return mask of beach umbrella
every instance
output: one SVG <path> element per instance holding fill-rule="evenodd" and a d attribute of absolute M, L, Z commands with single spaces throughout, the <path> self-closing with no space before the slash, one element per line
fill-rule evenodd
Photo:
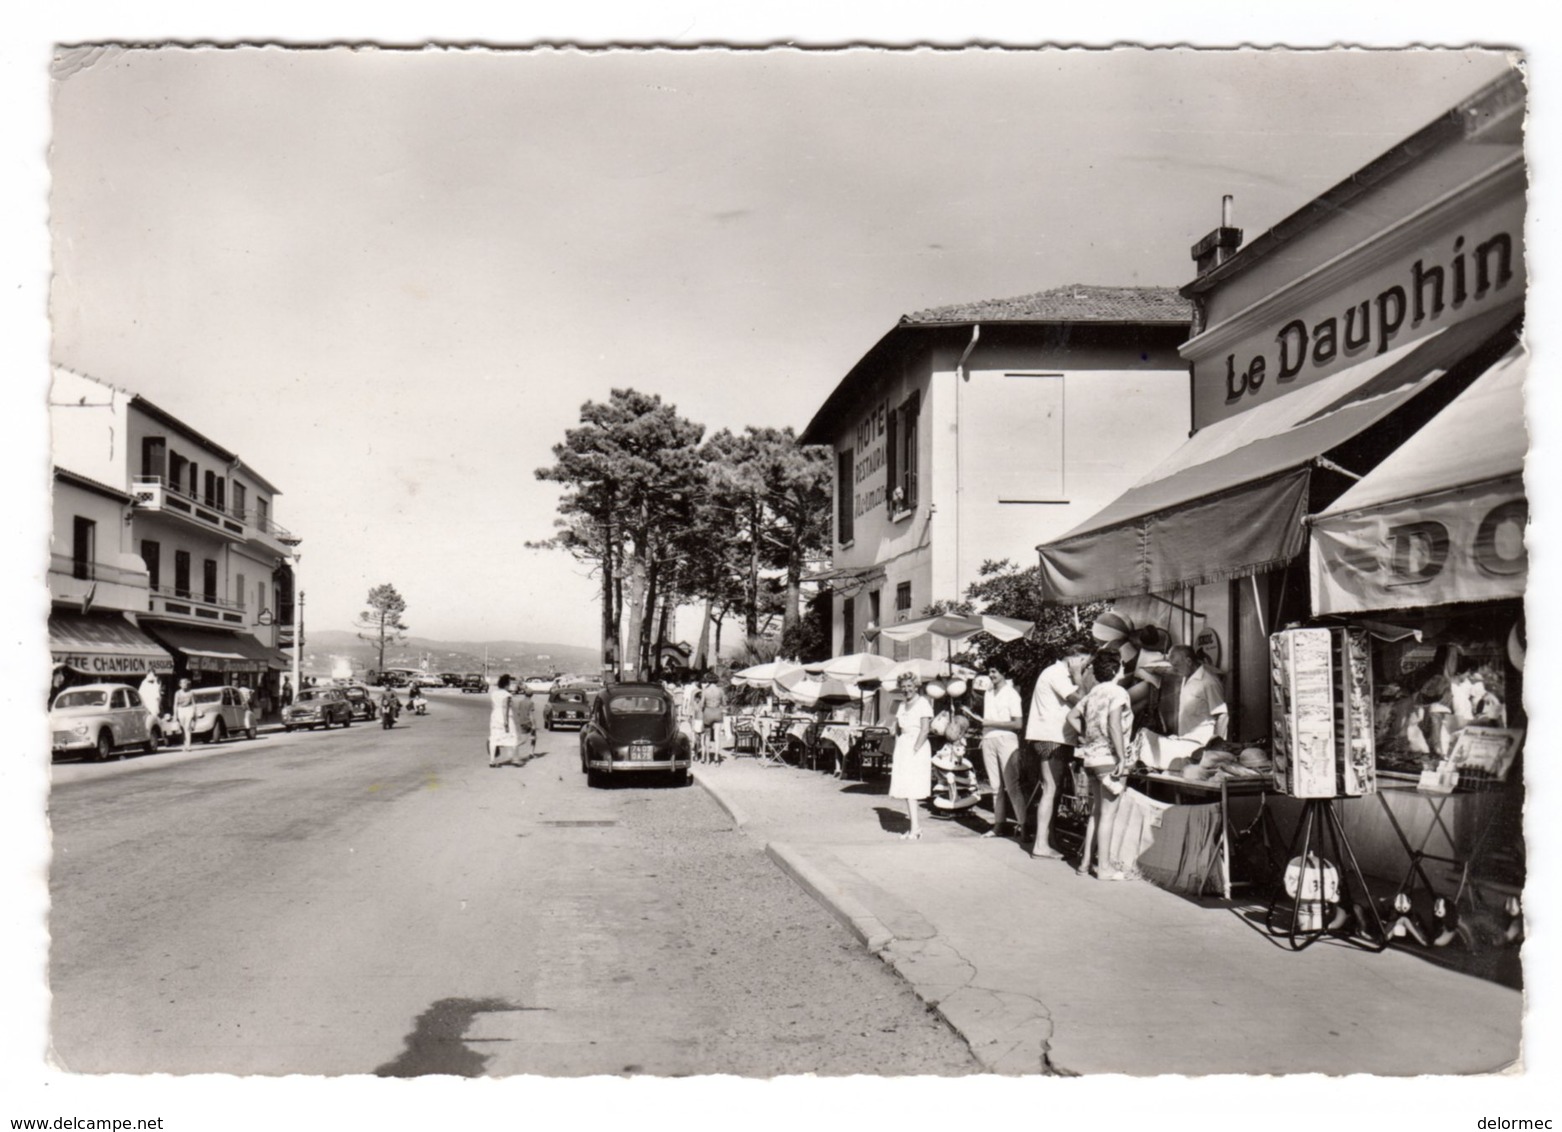
<path fill-rule="evenodd" d="M 770 688 L 777 677 L 788 672 L 801 672 L 803 668 L 795 663 L 779 659 L 742 669 L 732 675 L 732 681 L 753 688 Z"/>
<path fill-rule="evenodd" d="M 987 614 L 964 615 L 945 614 L 937 616 L 883 627 L 879 631 L 882 636 L 894 641 L 910 641 L 925 636 L 943 639 L 951 650 L 955 644 L 962 644 L 978 633 L 986 633 L 1001 641 L 1012 641 L 1024 637 L 1033 627 L 1033 622 Z"/>
<path fill-rule="evenodd" d="M 870 653 L 856 653 L 826 660 L 820 672 L 823 676 L 853 684 L 880 682 L 884 679 L 885 674 L 896 667 L 896 662 L 890 658 Z"/>
<path fill-rule="evenodd" d="M 952 664 L 949 660 L 934 660 L 922 658 L 911 658 L 897 663 L 880 679 L 883 684 L 893 686 L 903 674 L 909 673 L 922 682 L 954 676 L 971 677 L 972 671 L 964 666 Z"/>
<path fill-rule="evenodd" d="M 812 675 L 802 671 L 784 674 L 774 681 L 779 695 L 803 707 L 812 707 L 822 704 L 850 702 L 861 698 L 861 691 L 837 679 Z"/>

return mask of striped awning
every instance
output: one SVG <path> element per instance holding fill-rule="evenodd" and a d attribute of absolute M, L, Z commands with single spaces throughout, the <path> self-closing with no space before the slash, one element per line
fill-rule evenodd
<path fill-rule="evenodd" d="M 172 673 L 175 664 L 170 653 L 120 613 L 86 614 L 64 610 L 56 610 L 51 613 L 48 623 L 53 664 L 91 675 L 120 677 L 143 675 L 149 671 L 164 674 Z"/>

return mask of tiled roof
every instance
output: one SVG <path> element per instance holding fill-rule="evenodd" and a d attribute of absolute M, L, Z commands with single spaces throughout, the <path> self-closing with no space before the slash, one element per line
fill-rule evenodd
<path fill-rule="evenodd" d="M 993 299 L 926 309 L 902 316 L 900 325 L 920 325 L 995 321 L 1034 322 L 1084 322 L 1185 323 L 1191 320 L 1191 303 L 1171 287 L 1118 287 L 1075 284 L 1005 299 Z"/>

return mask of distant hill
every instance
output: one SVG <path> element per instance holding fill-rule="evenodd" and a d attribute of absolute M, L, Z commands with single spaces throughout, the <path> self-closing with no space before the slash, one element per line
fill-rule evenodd
<path fill-rule="evenodd" d="M 519 676 L 557 671 L 579 674 L 597 673 L 601 659 L 599 651 L 570 645 L 516 641 L 442 641 L 410 636 L 405 642 L 386 648 L 386 667 L 420 667 L 426 656 L 430 671 L 481 672 L 486 648 L 489 672 L 508 670 Z M 306 672 L 328 676 L 337 657 L 346 659 L 358 673 L 373 667 L 377 660 L 377 648 L 349 631 L 309 629 L 302 664 Z"/>

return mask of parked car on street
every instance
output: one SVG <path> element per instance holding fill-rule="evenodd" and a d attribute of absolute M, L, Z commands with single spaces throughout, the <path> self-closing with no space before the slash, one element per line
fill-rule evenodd
<path fill-rule="evenodd" d="M 553 688 L 543 706 L 543 722 L 545 729 L 551 731 L 562 725 L 585 727 L 592 702 L 602 690 L 602 685 L 575 684 L 570 686 Z"/>
<path fill-rule="evenodd" d="M 461 673 L 448 672 L 439 674 L 442 685 L 446 687 L 459 688 L 463 677 Z"/>
<path fill-rule="evenodd" d="M 229 686 L 194 688 L 195 714 L 191 729 L 192 735 L 206 742 L 221 742 L 231 734 L 244 734 L 253 739 L 256 735 L 252 712 L 248 721 L 239 689 Z"/>
<path fill-rule="evenodd" d="M 488 681 L 480 674 L 467 674 L 461 679 L 460 690 L 464 693 L 485 693 L 488 689 Z"/>
<path fill-rule="evenodd" d="M 345 695 L 353 720 L 373 721 L 377 718 L 379 711 L 375 694 L 366 686 L 358 684 L 345 685 L 341 690 Z"/>
<path fill-rule="evenodd" d="M 677 728 L 673 698 L 662 686 L 648 683 L 609 684 L 596 695 L 580 735 L 581 767 L 589 786 L 602 786 L 609 777 L 622 774 L 671 773 L 679 785 L 687 785 L 690 779 L 691 755 L 688 738 Z"/>
<path fill-rule="evenodd" d="M 411 685 L 420 688 L 441 688 L 445 686 L 443 680 L 439 675 L 424 673 L 412 678 Z"/>
<path fill-rule="evenodd" d="M 524 690 L 529 694 L 547 694 L 552 690 L 554 683 L 554 677 L 547 675 L 525 677 L 523 683 Z"/>
<path fill-rule="evenodd" d="M 119 684 L 92 684 L 66 689 L 57 695 L 49 713 L 53 754 L 82 753 L 99 761 L 110 759 L 127 748 L 137 746 L 148 752 L 155 751 L 162 739 L 160 727 L 151 721 L 135 689 Z"/>
<path fill-rule="evenodd" d="M 321 727 L 326 729 L 339 722 L 344 728 L 350 725 L 353 712 L 342 689 L 324 687 L 303 688 L 292 703 L 283 709 L 282 717 L 284 730 L 289 732 L 300 727 Z"/>

